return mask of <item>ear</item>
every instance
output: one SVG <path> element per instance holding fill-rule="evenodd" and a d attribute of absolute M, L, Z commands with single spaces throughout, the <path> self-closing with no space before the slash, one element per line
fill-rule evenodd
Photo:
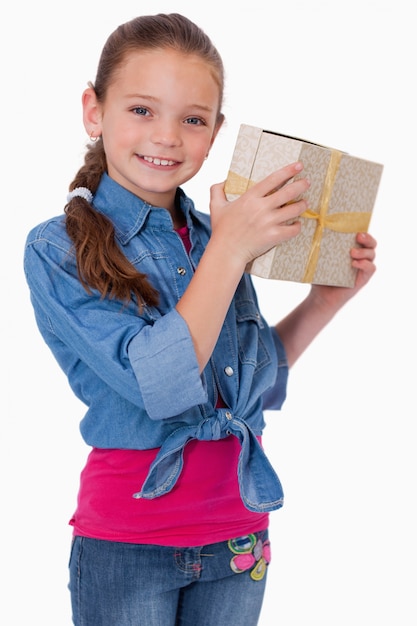
<path fill-rule="evenodd" d="M 97 100 L 97 97 L 93 87 L 89 87 L 82 94 L 83 121 L 85 129 L 90 138 L 97 138 L 102 134 L 101 121 L 102 117 L 101 112 L 101 107 Z"/>

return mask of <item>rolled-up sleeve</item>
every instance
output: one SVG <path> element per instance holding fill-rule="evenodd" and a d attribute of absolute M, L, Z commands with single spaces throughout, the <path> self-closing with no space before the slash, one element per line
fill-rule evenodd
<path fill-rule="evenodd" d="M 160 419 L 176 415 L 197 404 L 201 404 L 207 402 L 207 395 L 203 385 L 193 344 L 187 325 L 178 312 L 174 309 L 157 321 L 155 325 L 146 327 L 131 340 L 128 349 L 129 358 L 138 382 L 147 412 L 151 419 Z"/>

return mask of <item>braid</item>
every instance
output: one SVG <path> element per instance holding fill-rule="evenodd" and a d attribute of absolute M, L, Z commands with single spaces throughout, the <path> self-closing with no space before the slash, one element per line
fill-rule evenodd
<path fill-rule="evenodd" d="M 113 224 L 106 216 L 96 211 L 87 201 L 80 197 L 75 197 L 65 206 L 66 220 L 66 230 L 75 247 L 79 279 L 87 292 L 91 294 L 91 289 L 97 289 L 102 297 L 116 298 L 128 303 L 135 295 L 140 309 L 145 305 L 154 306 L 158 301 L 158 291 L 151 286 L 145 275 L 137 271 L 120 249 L 115 240 Z M 106 159 L 102 142 L 100 138 L 95 144 L 89 145 L 85 157 L 85 161 L 70 186 L 70 191 L 78 187 L 87 187 L 94 195 L 102 175 L 106 170 Z"/>

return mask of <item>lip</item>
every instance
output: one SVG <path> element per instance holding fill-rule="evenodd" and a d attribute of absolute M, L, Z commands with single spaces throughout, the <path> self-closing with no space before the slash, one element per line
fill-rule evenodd
<path fill-rule="evenodd" d="M 161 157 L 145 155 L 137 154 L 138 158 L 146 163 L 146 164 L 160 168 L 167 168 L 175 166 L 179 164 L 179 162 L 165 157 Z"/>

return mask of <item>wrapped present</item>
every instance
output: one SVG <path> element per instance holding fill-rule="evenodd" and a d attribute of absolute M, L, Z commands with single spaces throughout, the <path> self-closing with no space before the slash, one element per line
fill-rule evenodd
<path fill-rule="evenodd" d="M 304 140 L 246 125 L 241 125 L 225 186 L 225 193 L 229 200 L 235 199 L 256 183 L 274 171 L 296 161 L 302 161 L 304 169 L 300 176 L 307 176 L 312 184 L 304 196 L 308 201 L 310 208 L 301 215 L 301 232 L 296 237 L 284 242 L 252 261 L 247 268 L 248 272 L 261 277 L 299 282 L 351 287 L 355 284 L 356 270 L 351 267 L 350 249 L 356 245 L 356 233 L 367 232 L 383 169 L 383 165 L 352 156 L 346 153 Z"/>

